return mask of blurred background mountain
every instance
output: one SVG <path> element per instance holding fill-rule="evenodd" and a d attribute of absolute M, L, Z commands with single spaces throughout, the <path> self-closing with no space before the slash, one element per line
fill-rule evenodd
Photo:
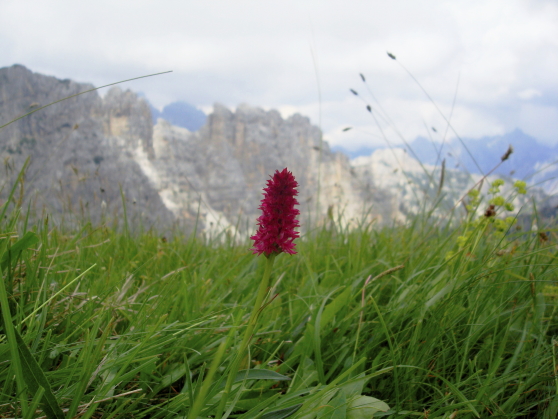
<path fill-rule="evenodd" d="M 205 124 L 207 117 L 204 112 L 189 103 L 182 101 L 177 101 L 165 106 L 161 112 L 150 104 L 152 116 L 154 126 L 159 118 L 164 119 L 171 124 L 180 127 L 188 129 L 190 131 L 197 131 Z"/>
<path fill-rule="evenodd" d="M 288 166 L 300 184 L 299 200 L 304 225 L 335 220 L 347 226 L 363 221 L 384 224 L 405 221 L 409 216 L 431 208 L 434 219 L 448 217 L 464 193 L 500 160 L 511 143 L 515 151 L 499 170 L 502 176 L 537 181 L 544 172 L 532 173 L 556 156 L 556 149 L 541 145 L 518 130 L 507 135 L 466 142 L 480 169 L 476 166 L 459 140 L 438 143 L 419 137 L 407 149 L 403 147 L 383 148 L 351 159 L 345 154 L 330 149 L 321 132 L 307 117 L 297 114 L 284 118 L 277 112 L 241 104 L 233 111 L 217 103 L 209 116 L 185 102 L 172 103 L 159 112 L 139 94 L 113 86 L 104 96 L 91 92 L 50 106 L 0 129 L 0 155 L 4 164 L 0 198 L 6 199 L 23 165 L 29 159 L 24 181 L 17 189 L 20 199 L 32 218 L 48 212 L 56 220 L 79 224 L 83 219 L 120 224 L 125 220 L 133 227 L 155 227 L 163 230 L 178 226 L 188 231 L 197 226 L 210 235 L 226 232 L 234 235 L 254 230 L 262 190 L 269 175 Z M 88 85 L 34 73 L 20 65 L 0 69 L 0 124 L 4 124 L 36 108 L 92 88 Z M 531 211 L 530 197 L 536 199 L 540 212 L 551 218 L 556 214 L 557 199 L 540 188 L 532 188 L 528 197 L 516 197 L 516 208 L 524 213 Z M 442 175 L 441 161 L 446 161 Z M 548 187 L 552 180 L 542 183 Z"/>

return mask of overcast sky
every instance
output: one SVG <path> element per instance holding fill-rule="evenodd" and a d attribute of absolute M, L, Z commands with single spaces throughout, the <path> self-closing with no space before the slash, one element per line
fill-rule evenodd
<path fill-rule="evenodd" d="M 350 149 L 385 144 L 382 131 L 391 143 L 401 143 L 395 129 L 409 141 L 419 135 L 443 135 L 447 126 L 439 112 L 407 72 L 406 68 L 422 85 L 462 138 L 503 134 L 518 128 L 548 144 L 558 144 L 558 2 L 541 0 L 362 1 L 298 0 L 173 1 L 119 0 L 73 1 L 0 0 L 0 68 L 19 63 L 36 72 L 98 85 L 170 69 L 172 73 L 124 84 L 120 87 L 143 92 L 158 109 L 175 100 L 184 100 L 208 112 L 216 101 L 233 108 L 242 103 L 280 111 L 285 116 L 299 111 L 321 127 L 328 142 Z M 373 106 L 373 116 L 365 110 L 365 101 Z M 398 58 L 394 61 L 386 55 L 387 50 Z M 364 85 L 358 73 L 367 77 Z M 350 93 L 352 87 L 362 99 Z M 437 134 L 425 127 L 437 127 Z M 351 125 L 352 131 L 341 131 Z"/>

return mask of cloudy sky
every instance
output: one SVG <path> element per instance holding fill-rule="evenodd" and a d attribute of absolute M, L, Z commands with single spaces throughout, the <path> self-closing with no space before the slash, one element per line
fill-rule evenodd
<path fill-rule="evenodd" d="M 554 0 L 430 0 L 355 0 L 345 1 L 323 0 L 220 0 L 195 1 L 185 0 L 101 0 L 78 2 L 74 0 L 0 0 L 0 68 L 19 63 L 36 72 L 98 85 L 171 69 L 172 73 L 123 84 L 123 88 L 144 92 L 153 104 L 160 108 L 173 101 L 184 100 L 208 112 L 216 101 L 233 108 L 241 103 L 280 110 L 284 117 L 299 111 L 321 126 L 329 143 L 350 149 L 401 142 L 399 134 L 409 141 L 419 135 L 443 136 L 447 126 L 446 117 L 462 138 L 503 134 L 518 128 L 546 144 L 558 144 L 558 2 Z M 435 107 L 412 77 L 416 78 L 435 103 Z M 373 114 L 366 112 L 366 103 L 372 104 Z M 388 51 L 398 57 L 395 61 L 386 56 Z M 359 72 L 366 76 L 366 84 L 360 79 Z M 350 93 L 351 88 L 360 93 L 358 97 Z"/>

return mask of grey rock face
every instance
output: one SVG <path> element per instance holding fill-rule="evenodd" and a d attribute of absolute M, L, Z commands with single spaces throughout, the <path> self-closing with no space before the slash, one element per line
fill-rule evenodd
<path fill-rule="evenodd" d="M 233 225 L 242 232 L 255 229 L 255 221 L 259 214 L 259 205 L 266 182 L 273 173 L 286 167 L 293 172 L 300 186 L 298 197 L 303 218 L 311 215 L 316 221 L 316 212 L 322 218 L 328 213 L 343 213 L 344 218 L 361 217 L 365 203 L 358 193 L 348 160 L 344 155 L 331 152 L 326 142 L 321 140 L 321 132 L 305 117 L 294 115 L 284 120 L 277 111 L 267 111 L 241 104 L 234 113 L 217 103 L 205 126 L 195 133 L 173 126 L 161 119 L 155 127 L 153 144 L 155 153 L 152 163 L 156 170 L 145 170 L 167 200 L 167 207 L 175 209 L 175 213 L 196 213 L 194 205 L 198 205 L 206 227 L 212 224 L 221 228 Z"/>
<path fill-rule="evenodd" d="M 25 160 L 30 159 L 24 182 L 27 202 L 32 203 L 33 213 L 39 215 L 45 210 L 56 218 L 64 218 L 66 223 L 85 218 L 97 223 L 106 218 L 119 222 L 123 221 L 123 206 L 120 187 L 127 199 L 128 215 L 132 227 L 142 224 L 148 227 L 152 225 L 168 226 L 175 220 L 130 154 L 139 147 L 152 154 L 152 128 L 149 123 L 150 114 L 147 105 L 132 93 L 113 89 L 103 101 L 95 91 L 50 106 L 0 129 L 0 156 L 4 162 L 6 175 L 2 180 L 2 197 L 5 198 Z M 33 73 L 20 65 L 0 69 L 0 126 L 33 109 L 87 90 L 93 86 Z"/>
<path fill-rule="evenodd" d="M 104 98 L 101 116 L 103 120 L 104 133 L 106 137 L 115 137 L 124 140 L 125 147 L 133 149 L 140 147 L 144 150 L 152 157 L 153 153 L 152 139 L 153 135 L 153 127 L 150 121 L 151 115 L 149 106 L 144 99 L 138 99 L 136 94 L 128 90 L 123 92 L 117 87 L 110 89 Z"/>

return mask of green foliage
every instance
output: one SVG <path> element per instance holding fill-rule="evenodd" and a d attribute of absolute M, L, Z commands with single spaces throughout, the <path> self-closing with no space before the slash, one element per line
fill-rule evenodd
<path fill-rule="evenodd" d="M 516 216 L 502 216 L 501 213 L 514 211 L 515 207 L 512 202 L 514 196 L 506 197 L 502 196 L 499 188 L 506 183 L 501 179 L 496 179 L 490 186 L 487 193 L 491 196 L 488 202 L 488 206 L 481 215 L 478 215 L 483 198 L 479 189 L 473 189 L 468 192 L 469 203 L 466 206 L 468 217 L 461 225 L 461 234 L 456 238 L 455 242 L 457 246 L 453 249 L 446 253 L 446 260 L 452 260 L 459 254 L 465 253 L 471 255 L 475 250 L 481 236 L 487 236 L 495 246 L 505 246 L 508 242 L 506 237 L 517 222 Z M 526 193 L 526 184 L 522 181 L 516 181 L 514 185 L 517 194 L 522 194 Z"/>
<path fill-rule="evenodd" d="M 512 221 L 501 217 L 472 216 L 457 228 L 436 227 L 418 219 L 408 225 L 374 230 L 366 226 L 348 232 L 334 224 L 307 234 L 299 240 L 297 256 L 278 255 L 271 277 L 270 288 L 248 355 L 242 359 L 224 414 L 240 418 L 366 418 L 379 416 L 445 418 L 457 412 L 456 416 L 549 417 L 557 410 L 556 350 L 558 289 L 555 228 L 543 236 L 511 229 Z M 0 417 L 36 417 L 46 414 L 42 402 L 55 400 L 66 417 L 186 418 L 197 400 L 196 417 L 214 416 L 244 333 L 265 267 L 265 258 L 257 258 L 248 251 L 251 244 L 210 246 L 197 238 L 180 236 L 168 241 L 154 233 L 122 234 L 104 226 L 85 224 L 79 233 L 50 226 L 47 220 L 30 232 L 20 231 L 13 215 L 1 226 L 0 241 L 6 300 L 2 309 L 17 335 L 3 326 L 0 336 Z M 20 357 L 23 344 L 45 378 L 36 388 L 26 383 Z M 481 205 L 483 197 L 472 192 L 469 205 Z M 9 246 L 12 250 L 11 257 L 3 257 Z M 506 212 L 506 199 L 498 211 Z"/>

